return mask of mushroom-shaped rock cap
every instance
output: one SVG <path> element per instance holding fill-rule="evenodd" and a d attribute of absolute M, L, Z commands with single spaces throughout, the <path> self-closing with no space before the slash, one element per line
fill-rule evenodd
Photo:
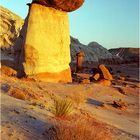
<path fill-rule="evenodd" d="M 84 0 L 33 0 L 33 3 L 38 3 L 42 5 L 49 6 L 47 7 L 52 7 L 58 9 L 68 12 L 74 11 L 75 10 L 81 7 L 84 2 Z"/>

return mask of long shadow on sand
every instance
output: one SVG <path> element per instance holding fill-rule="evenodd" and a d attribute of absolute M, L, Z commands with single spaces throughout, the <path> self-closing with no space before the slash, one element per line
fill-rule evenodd
<path fill-rule="evenodd" d="M 89 98 L 87 99 L 87 103 L 92 105 L 99 106 L 103 104 L 103 102 L 93 99 Z"/>

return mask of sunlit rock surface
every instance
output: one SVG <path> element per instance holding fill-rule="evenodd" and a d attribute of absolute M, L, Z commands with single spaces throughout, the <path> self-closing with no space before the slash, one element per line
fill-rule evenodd
<path fill-rule="evenodd" d="M 24 27 L 23 26 L 24 31 L 21 31 L 21 35 L 22 37 L 22 34 L 25 39 L 20 43 L 23 43 L 20 56 L 16 54 L 16 60 L 19 60 L 17 67 L 18 67 L 18 76 L 20 77 L 24 75 L 24 73 L 29 76 L 35 76 L 35 78 L 51 82 L 60 82 L 58 81 L 70 82 L 71 80 L 71 75 L 69 66 L 70 60 L 70 47 L 69 49 L 70 41 L 69 30 L 68 15 L 66 12 L 60 11 L 53 8 L 47 7 L 37 4 L 36 5 L 35 3 L 31 5 L 30 10 L 25 22 Z M 17 40 L 15 46 L 18 46 L 19 42 L 20 42 L 21 38 Z M 45 14 L 48 13 L 50 14 Z"/>

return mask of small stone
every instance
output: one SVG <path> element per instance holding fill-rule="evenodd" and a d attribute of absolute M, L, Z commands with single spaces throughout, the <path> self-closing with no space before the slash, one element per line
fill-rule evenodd
<path fill-rule="evenodd" d="M 124 87 L 129 87 L 129 84 L 127 83 L 123 83 Z"/>
<path fill-rule="evenodd" d="M 118 79 L 119 80 L 125 81 L 125 77 L 123 76 L 119 76 Z"/>
<path fill-rule="evenodd" d="M 127 104 L 123 101 L 120 99 L 117 101 L 113 101 L 113 106 L 116 108 L 122 109 L 126 109 L 127 108 Z"/>
<path fill-rule="evenodd" d="M 140 83 L 133 85 L 133 88 L 140 88 Z"/>
<path fill-rule="evenodd" d="M 99 80 L 100 76 L 100 75 L 101 74 L 97 73 L 89 78 L 91 79 L 90 80 L 91 82 Z"/>
<path fill-rule="evenodd" d="M 1 84 L 1 90 L 6 93 L 7 92 L 9 91 L 10 87 L 10 85 L 6 84 Z"/>
<path fill-rule="evenodd" d="M 126 89 L 122 87 L 119 87 L 118 90 L 119 92 L 125 95 L 127 94 Z"/>

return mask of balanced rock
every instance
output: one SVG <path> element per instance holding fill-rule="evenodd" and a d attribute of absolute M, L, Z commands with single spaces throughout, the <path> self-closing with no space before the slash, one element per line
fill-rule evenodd
<path fill-rule="evenodd" d="M 102 74 L 103 78 L 104 79 L 109 80 L 113 80 L 113 78 L 108 69 L 102 64 L 98 66 Z"/>
<path fill-rule="evenodd" d="M 84 2 L 84 0 L 33 0 L 34 3 L 40 3 L 38 4 L 44 5 L 48 7 L 52 7 L 56 9 L 68 12 L 74 11 L 75 10 L 82 6 L 82 5 Z"/>
<path fill-rule="evenodd" d="M 33 77 L 38 80 L 49 82 L 60 82 L 58 81 L 66 82 L 70 82 L 72 81 L 71 77 L 71 73 L 69 65 L 70 61 L 71 61 L 70 56 L 70 43 L 68 15 L 67 12 L 57 10 L 53 8 L 40 5 L 41 4 L 31 3 L 29 13 L 26 19 L 19 38 L 17 40 L 15 44 L 15 58 L 16 66 L 18 73 L 18 77 L 24 77 L 22 76 L 26 75 L 29 77 Z M 21 48 L 19 50 L 19 43 Z"/>
<path fill-rule="evenodd" d="M 77 57 L 76 70 L 78 72 L 82 70 L 83 56 L 84 58 L 84 52 L 80 52 L 76 54 Z"/>

